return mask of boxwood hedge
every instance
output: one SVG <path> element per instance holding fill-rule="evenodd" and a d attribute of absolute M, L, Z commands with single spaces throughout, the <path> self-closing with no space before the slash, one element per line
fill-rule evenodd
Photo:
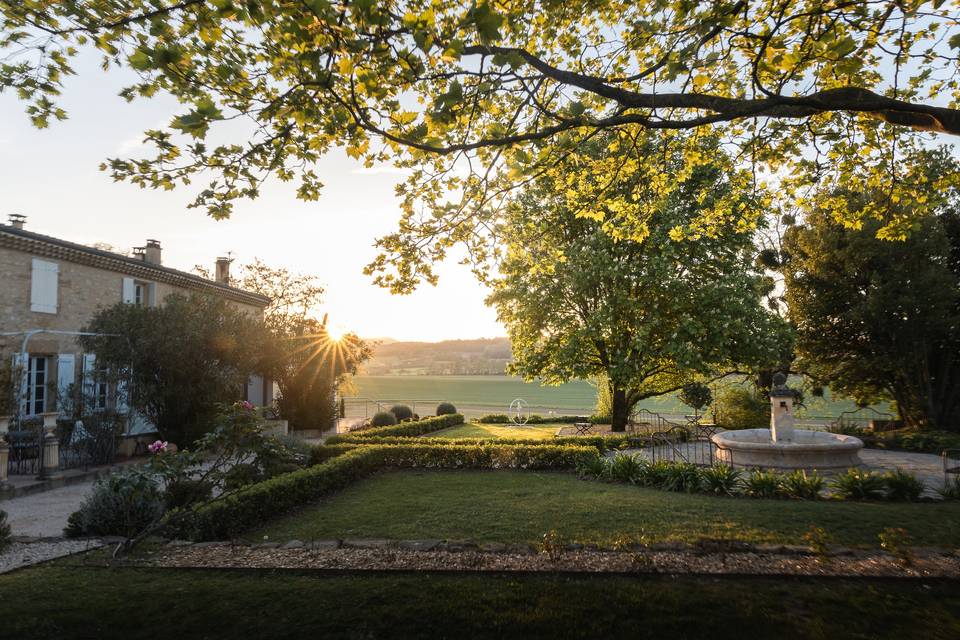
<path fill-rule="evenodd" d="M 449 414 L 440 416 L 431 417 L 416 421 L 411 421 L 389 426 L 377 427 L 353 432 L 349 435 L 353 440 L 361 441 L 388 436 L 415 436 L 436 431 L 464 423 L 464 416 L 460 414 Z"/>
<path fill-rule="evenodd" d="M 426 444 L 382 445 L 339 445 L 322 448 L 331 456 L 321 464 L 275 477 L 215 500 L 185 517 L 176 518 L 178 525 L 167 534 L 199 540 L 223 540 L 232 538 L 268 519 L 314 501 L 378 470 L 388 468 L 483 469 L 519 469 L 572 471 L 598 458 L 597 448 L 571 445 L 506 445 L 488 442 L 478 445 L 447 445 L 441 446 Z"/>

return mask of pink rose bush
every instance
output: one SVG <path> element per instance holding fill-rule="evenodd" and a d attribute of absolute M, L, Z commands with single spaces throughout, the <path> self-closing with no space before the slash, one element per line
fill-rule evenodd
<path fill-rule="evenodd" d="M 148 449 L 150 453 L 155 455 L 168 451 L 168 442 L 161 440 L 157 440 L 149 445 L 148 444 Z"/>

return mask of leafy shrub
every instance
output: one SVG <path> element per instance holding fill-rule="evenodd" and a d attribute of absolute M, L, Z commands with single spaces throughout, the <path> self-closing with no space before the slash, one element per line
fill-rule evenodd
<path fill-rule="evenodd" d="M 770 405 L 768 400 L 760 396 L 755 390 L 740 385 L 732 385 L 722 389 L 713 405 L 713 411 L 716 423 L 727 429 L 765 428 L 770 422 Z"/>
<path fill-rule="evenodd" d="M 375 414 L 372 418 L 370 423 L 373 428 L 396 425 L 398 422 L 397 416 L 393 413 L 389 411 L 382 411 Z"/>
<path fill-rule="evenodd" d="M 506 424 L 511 422 L 511 418 L 505 414 L 487 414 L 489 415 L 482 416 L 476 420 L 478 423 L 485 424 Z"/>
<path fill-rule="evenodd" d="M 636 482 L 640 476 L 643 463 L 638 455 L 617 454 L 609 463 L 608 472 L 609 478 L 617 482 L 632 483 Z"/>
<path fill-rule="evenodd" d="M 780 495 L 780 476 L 774 472 L 757 469 L 750 472 L 746 477 L 744 481 L 744 489 L 746 494 L 752 497 L 761 498 L 773 498 Z"/>
<path fill-rule="evenodd" d="M 353 448 L 321 464 L 286 474 L 255 484 L 203 506 L 171 527 L 167 534 L 204 540 L 220 540 L 229 539 L 270 518 L 316 500 L 380 469 L 387 468 L 488 469 L 508 468 L 519 469 L 574 470 L 599 457 L 595 448 L 572 446 L 509 446 L 490 443 L 482 446 L 370 445 Z"/>
<path fill-rule="evenodd" d="M 803 538 L 815 555 L 818 562 L 823 563 L 829 562 L 830 558 L 829 553 L 829 543 L 830 539 L 826 531 L 821 527 L 812 524 L 808 531 L 804 534 Z"/>
<path fill-rule="evenodd" d="M 0 509 L 0 554 L 11 544 L 11 528 L 7 520 L 7 513 Z"/>
<path fill-rule="evenodd" d="M 808 500 L 814 500 L 818 498 L 820 493 L 824 487 L 825 482 L 823 478 L 815 471 L 809 474 L 805 470 L 797 469 L 780 477 L 780 481 L 779 492 L 781 496 L 789 498 Z"/>
<path fill-rule="evenodd" d="M 181 478 L 170 482 L 166 487 L 163 493 L 165 508 L 168 510 L 186 507 L 204 501 L 209 500 L 212 495 L 213 487 L 209 482 L 198 479 Z"/>
<path fill-rule="evenodd" d="M 635 480 L 635 483 L 645 487 L 656 488 L 663 488 L 667 481 L 673 463 L 663 460 L 659 460 L 642 466 Z"/>
<path fill-rule="evenodd" d="M 886 496 L 888 500 L 909 501 L 916 501 L 921 497 L 926 488 L 925 483 L 912 475 L 897 468 L 896 470 L 888 472 L 883 475 L 883 479 L 886 489 Z"/>
<path fill-rule="evenodd" d="M 938 455 L 945 449 L 960 449 L 960 434 L 954 432 L 933 430 L 918 431 L 914 430 L 897 430 L 878 433 L 871 433 L 861 435 L 867 445 L 879 448 L 892 449 L 925 453 L 932 453 Z"/>
<path fill-rule="evenodd" d="M 701 482 L 700 469 L 695 464 L 691 463 L 680 462 L 669 465 L 663 481 L 662 488 L 671 491 L 692 493 L 700 490 Z"/>
<path fill-rule="evenodd" d="M 599 479 L 603 480 L 608 478 L 610 465 L 608 459 L 596 457 L 598 458 L 591 458 L 579 464 L 576 469 L 579 478 L 584 478 Z"/>
<path fill-rule="evenodd" d="M 233 491 L 245 486 L 259 482 L 265 479 L 265 475 L 258 466 L 252 463 L 238 463 L 224 473 L 224 489 L 227 491 Z"/>
<path fill-rule="evenodd" d="M 98 481 L 79 509 L 70 516 L 65 533 L 69 536 L 92 535 L 112 535 L 132 537 L 160 518 L 164 512 L 164 499 L 157 482 L 151 477 L 137 470 L 127 470 Z"/>
<path fill-rule="evenodd" d="M 847 499 L 863 500 L 868 499 L 878 499 L 884 496 L 886 484 L 883 476 L 873 472 L 852 468 L 836 476 L 830 484 L 837 496 Z"/>
<path fill-rule="evenodd" d="M 397 421 L 401 422 L 413 419 L 414 414 L 411 408 L 406 405 L 399 404 L 391 407 L 388 411 L 395 416 Z"/>
<path fill-rule="evenodd" d="M 435 411 L 436 416 L 451 415 L 457 413 L 457 408 L 451 403 L 447 402 L 443 402 L 437 405 L 436 412 Z"/>
<path fill-rule="evenodd" d="M 717 464 L 710 467 L 703 469 L 701 473 L 702 489 L 707 492 L 719 495 L 734 495 L 740 488 L 742 484 L 742 471 L 725 464 Z"/>
<path fill-rule="evenodd" d="M 952 479 L 952 481 L 947 481 L 943 489 L 937 491 L 942 498 L 950 500 L 960 500 L 960 476 L 959 476 Z"/>

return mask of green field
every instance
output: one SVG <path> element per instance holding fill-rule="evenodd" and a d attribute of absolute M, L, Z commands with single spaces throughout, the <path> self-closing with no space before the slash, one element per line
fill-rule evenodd
<path fill-rule="evenodd" d="M 412 405 L 416 403 L 415 411 L 423 415 L 432 414 L 437 401 L 452 401 L 465 415 L 474 416 L 490 413 L 506 413 L 511 402 L 516 398 L 522 398 L 528 403 L 530 412 L 548 415 L 552 412 L 559 415 L 567 414 L 590 415 L 595 405 L 596 388 L 586 381 L 575 381 L 559 386 L 545 386 L 538 383 L 526 383 L 522 379 L 504 375 L 452 376 L 416 376 L 380 375 L 355 377 L 356 395 L 348 401 L 348 415 L 354 416 L 377 411 L 377 405 L 372 402 L 365 403 L 360 400 L 379 401 L 386 405 L 396 402 Z M 797 412 L 798 417 L 831 417 L 855 408 L 851 400 L 831 399 L 828 395 L 823 398 L 807 397 L 806 407 Z M 674 393 L 657 398 L 651 398 L 641 402 L 639 407 L 660 413 L 677 415 L 689 413 L 690 409 L 678 400 Z"/>

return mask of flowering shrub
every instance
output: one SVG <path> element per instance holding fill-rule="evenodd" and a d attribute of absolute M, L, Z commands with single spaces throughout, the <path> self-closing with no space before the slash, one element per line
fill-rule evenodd
<path fill-rule="evenodd" d="M 150 453 L 155 455 L 161 453 L 168 451 L 168 441 L 157 440 L 149 445 L 148 444 L 148 449 Z"/>

